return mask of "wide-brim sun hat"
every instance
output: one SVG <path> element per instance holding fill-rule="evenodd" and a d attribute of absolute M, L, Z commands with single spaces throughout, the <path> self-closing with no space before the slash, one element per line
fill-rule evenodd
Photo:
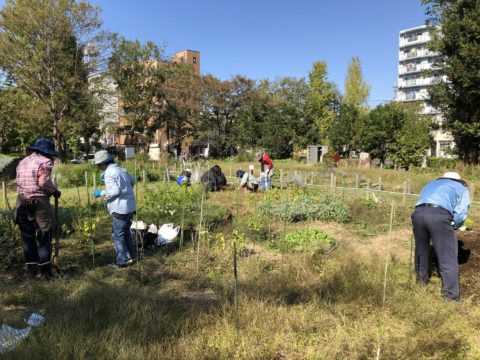
<path fill-rule="evenodd" d="M 48 156 L 55 157 L 59 156 L 55 149 L 55 145 L 52 140 L 51 140 L 47 138 L 40 138 L 36 140 L 34 145 L 28 148 L 31 150 L 39 152 Z"/>
<path fill-rule="evenodd" d="M 105 150 L 101 150 L 97 152 L 96 152 L 94 156 L 94 164 L 96 165 L 100 165 L 111 161 L 114 160 L 114 156 L 107 151 Z"/>
<path fill-rule="evenodd" d="M 456 172 L 446 172 L 439 178 L 444 179 L 450 179 L 458 181 L 466 185 L 466 181 L 462 179 L 460 175 Z"/>

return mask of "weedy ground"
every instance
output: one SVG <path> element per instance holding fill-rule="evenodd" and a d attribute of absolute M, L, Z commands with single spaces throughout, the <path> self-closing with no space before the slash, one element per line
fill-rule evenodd
<path fill-rule="evenodd" d="M 101 205 L 95 211 L 99 224 L 93 232 L 95 263 L 92 258 L 89 234 L 79 234 L 79 229 L 62 240 L 61 264 L 66 270 L 64 276 L 48 282 L 27 280 L 23 268 L 17 266 L 0 275 L 0 319 L 11 326 L 24 327 L 23 320 L 30 312 L 45 308 L 46 323 L 31 333 L 30 337 L 14 350 L 2 355 L 6 359 L 370 359 L 380 354 L 380 359 L 480 359 L 480 312 L 477 279 L 473 274 L 462 274 L 464 305 L 445 303 L 440 297 L 440 279 L 435 274 L 427 287 L 416 287 L 411 270 L 411 234 L 409 217 L 415 199 L 379 194 L 375 200 L 365 192 L 351 191 L 336 192 L 336 196 L 346 202 L 351 220 L 343 224 L 312 219 L 293 223 L 269 218 L 258 212 L 259 202 L 273 198 L 271 194 L 251 194 L 230 190 L 209 195 L 205 212 L 215 213 L 200 229 L 199 238 L 195 236 L 182 247 L 148 250 L 138 264 L 123 270 L 113 270 L 106 265 L 114 260 L 109 219 Z M 303 229 L 316 229 L 330 234 L 337 243 L 334 251 L 289 251 L 271 244 L 285 241 L 285 234 Z M 63 202 L 74 207 L 76 189 L 66 191 Z M 234 279 L 233 258 L 234 246 L 237 250 L 238 279 Z M 297 197 L 295 191 L 278 191 L 278 198 Z M 322 196 L 333 190 L 307 190 L 313 196 Z M 192 223 L 201 218 L 196 206 L 191 213 Z M 395 210 L 391 235 L 389 231 L 392 200 Z M 388 260 L 387 280 L 384 284 L 385 266 Z M 221 206 L 231 215 L 226 217 Z"/>

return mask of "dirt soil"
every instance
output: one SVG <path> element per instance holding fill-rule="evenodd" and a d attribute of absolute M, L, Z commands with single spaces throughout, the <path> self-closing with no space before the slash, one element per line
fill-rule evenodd
<path fill-rule="evenodd" d="M 457 236 L 459 243 L 458 262 L 459 260 L 460 274 L 470 274 L 475 275 L 480 273 L 480 229 L 473 229 L 462 232 L 458 230 Z"/>

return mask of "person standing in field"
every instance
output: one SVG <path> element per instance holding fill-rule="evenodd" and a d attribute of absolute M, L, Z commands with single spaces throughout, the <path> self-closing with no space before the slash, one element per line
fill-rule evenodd
<path fill-rule="evenodd" d="M 261 190 L 266 189 L 264 190 L 269 190 L 271 187 L 271 179 L 273 175 L 273 163 L 270 158 L 268 154 L 265 152 L 261 152 L 257 154 L 258 160 L 260 163 L 260 172 L 259 183 L 260 181 L 259 189 Z"/>
<path fill-rule="evenodd" d="M 130 230 L 133 216 L 136 210 L 136 202 L 133 187 L 135 183 L 135 178 L 125 169 L 114 162 L 114 157 L 105 150 L 101 150 L 95 153 L 94 164 L 104 171 L 103 177 L 105 184 L 105 190 L 94 190 L 94 197 L 97 198 L 103 196 L 107 203 L 107 207 L 112 219 L 112 235 L 116 257 L 116 263 L 112 264 L 114 269 L 124 268 L 136 261 L 134 246 L 132 236 Z"/>
<path fill-rule="evenodd" d="M 441 177 L 426 184 L 421 193 L 412 216 L 412 220 L 415 242 L 415 268 L 417 283 L 425 285 L 429 282 L 429 244 L 431 240 L 438 259 L 440 276 L 442 280 L 442 295 L 444 300 L 460 303 L 459 275 L 458 258 L 458 243 L 455 230 L 459 228 L 467 218 L 470 201 L 469 191 L 466 183 L 457 172 L 447 172 Z"/>
<path fill-rule="evenodd" d="M 60 199 L 61 193 L 52 182 L 51 177 L 54 159 L 57 155 L 54 144 L 50 139 L 40 138 L 29 149 L 33 152 L 21 161 L 16 168 L 17 198 L 14 214 L 15 223 L 19 225 L 25 261 L 29 274 L 35 279 L 39 270 L 43 278 L 48 279 L 52 276 L 51 264 L 52 248 L 52 229 L 54 218 L 50 201 L 50 196 Z"/>

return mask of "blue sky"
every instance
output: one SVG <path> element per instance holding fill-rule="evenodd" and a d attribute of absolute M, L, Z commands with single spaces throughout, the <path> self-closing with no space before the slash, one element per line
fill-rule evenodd
<path fill-rule="evenodd" d="M 160 45 L 165 44 L 167 55 L 185 49 L 201 51 L 201 70 L 203 74 L 210 73 L 225 80 L 236 74 L 242 74 L 254 79 L 274 78 L 286 76 L 307 77 L 314 61 L 323 60 L 327 62 L 330 79 L 334 81 L 342 91 L 347 66 L 352 56 L 360 56 L 365 78 L 371 87 L 371 106 L 378 104 L 378 100 L 390 100 L 393 96 L 393 89 L 397 76 L 398 48 L 398 34 L 401 29 L 422 25 L 425 20 L 424 9 L 418 0 L 243 0 L 236 1 L 221 0 L 168 0 L 90 0 L 101 7 L 105 28 L 117 32 L 130 39 L 151 40 Z"/>

